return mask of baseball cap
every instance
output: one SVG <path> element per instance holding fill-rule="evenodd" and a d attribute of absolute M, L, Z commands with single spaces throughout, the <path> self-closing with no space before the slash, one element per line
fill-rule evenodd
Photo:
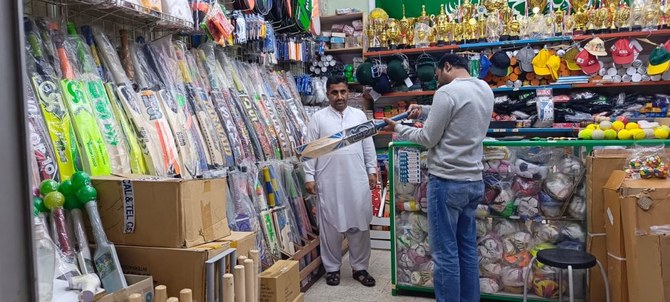
<path fill-rule="evenodd" d="M 551 55 L 548 59 L 546 63 L 546 64 L 550 71 L 551 75 L 554 79 L 558 79 L 559 77 L 560 62 L 561 62 L 560 58 L 556 55 Z"/>
<path fill-rule="evenodd" d="M 576 58 L 580 51 L 577 47 L 573 47 L 569 49 L 568 49 L 563 56 L 563 58 L 566 62 L 567 67 L 569 70 L 576 71 L 581 70 L 581 68 L 576 62 Z"/>
<path fill-rule="evenodd" d="M 595 56 L 606 56 L 607 54 L 604 44 L 603 40 L 597 37 L 588 42 L 585 46 L 584 49 L 586 50 L 591 54 Z"/>
<path fill-rule="evenodd" d="M 485 78 L 488 73 L 491 66 L 492 65 L 487 55 L 481 55 L 480 58 L 480 69 L 479 78 L 483 79 L 484 78 Z"/>
<path fill-rule="evenodd" d="M 551 57 L 551 53 L 547 50 L 543 49 L 539 51 L 539 52 L 532 60 L 533 69 L 536 75 L 543 76 L 550 75 L 551 73 L 550 69 L 547 66 L 547 60 Z"/>
<path fill-rule="evenodd" d="M 634 51 L 629 40 L 627 39 L 619 39 L 612 45 L 611 50 L 613 61 L 617 64 L 629 64 L 633 62 L 634 58 Z"/>
<path fill-rule="evenodd" d="M 492 74 L 499 77 L 503 77 L 509 75 L 510 60 L 509 56 L 503 51 L 499 51 L 494 53 L 490 60 L 491 64 L 489 69 Z"/>
<path fill-rule="evenodd" d="M 600 69 L 600 65 L 597 57 L 596 57 L 586 50 L 582 50 L 576 57 L 576 62 L 582 69 L 585 74 L 591 75 L 597 73 Z"/>
<path fill-rule="evenodd" d="M 532 61 L 535 56 L 535 54 L 534 50 L 530 46 L 526 46 L 518 51 L 516 57 L 522 71 L 527 72 L 533 72 L 533 68 Z"/>
<path fill-rule="evenodd" d="M 647 75 L 656 75 L 661 74 L 668 70 L 670 66 L 670 52 L 664 47 L 656 47 L 651 53 L 649 57 L 649 65 L 647 69 Z"/>

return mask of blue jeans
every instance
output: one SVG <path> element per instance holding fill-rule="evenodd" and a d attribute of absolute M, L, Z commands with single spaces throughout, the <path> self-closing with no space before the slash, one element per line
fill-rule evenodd
<path fill-rule="evenodd" d="M 476 224 L 474 214 L 477 206 L 483 198 L 485 188 L 482 181 L 462 181 L 448 180 L 430 174 L 428 188 L 428 215 L 430 242 L 434 267 L 434 285 L 436 300 L 440 302 L 447 301 L 470 302 L 480 301 L 479 275 L 476 236 Z"/>

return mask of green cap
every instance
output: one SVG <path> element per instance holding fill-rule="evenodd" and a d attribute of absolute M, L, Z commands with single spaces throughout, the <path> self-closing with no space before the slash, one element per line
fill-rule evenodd
<path fill-rule="evenodd" d="M 670 52 L 663 47 L 656 47 L 651 53 L 649 57 L 649 63 L 652 65 L 659 65 L 664 63 L 668 61 L 670 61 Z"/>
<path fill-rule="evenodd" d="M 434 62 L 424 62 L 417 64 L 416 70 L 418 79 L 423 82 L 427 82 L 432 81 L 435 77 L 435 66 Z"/>
<path fill-rule="evenodd" d="M 369 62 L 365 62 L 361 64 L 360 64 L 356 71 L 356 77 L 358 82 L 363 85 L 368 86 L 372 86 L 376 83 L 372 75 L 372 64 Z"/>
<path fill-rule="evenodd" d="M 403 82 L 408 76 L 408 75 L 407 71 L 403 65 L 403 64 L 402 60 L 398 59 L 393 59 L 388 63 L 387 68 L 387 73 L 389 77 L 390 80 L 394 82 Z"/>

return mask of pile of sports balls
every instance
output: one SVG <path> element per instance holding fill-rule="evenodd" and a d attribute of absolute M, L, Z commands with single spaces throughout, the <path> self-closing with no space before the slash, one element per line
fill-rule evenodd
<path fill-rule="evenodd" d="M 667 139 L 670 134 L 670 128 L 666 125 L 661 125 L 657 122 L 640 121 L 636 122 L 629 122 L 627 117 L 618 117 L 615 121 L 605 120 L 595 124 L 591 124 L 578 132 L 578 137 L 587 140 L 631 140 L 654 139 Z"/>

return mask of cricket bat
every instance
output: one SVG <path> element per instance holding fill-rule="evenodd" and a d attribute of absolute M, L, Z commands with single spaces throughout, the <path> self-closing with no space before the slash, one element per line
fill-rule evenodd
<path fill-rule="evenodd" d="M 76 257 L 82 274 L 90 274 L 95 273 L 91 252 L 88 245 L 89 244 L 83 224 L 83 216 L 80 208 L 75 208 L 70 210 L 70 217 L 71 217 L 74 230 L 74 234 L 76 239 L 77 251 Z"/>
<path fill-rule="evenodd" d="M 79 148 L 83 155 L 83 160 L 84 170 L 93 176 L 108 175 L 112 172 L 109 154 L 106 147 L 100 130 L 96 121 L 90 101 L 86 94 L 83 82 L 79 80 L 75 79 L 75 70 L 67 55 L 65 37 L 63 33 L 58 30 L 54 32 L 54 42 L 58 56 L 63 77 L 60 83 L 67 107 L 72 118 Z"/>
<path fill-rule="evenodd" d="M 93 257 L 93 261 L 103 286 L 106 291 L 112 293 L 127 287 L 127 283 L 123 273 L 121 267 L 115 248 L 114 244 L 108 241 L 101 221 L 97 206 L 97 202 L 94 198 L 86 202 L 85 207 L 89 217 L 93 235 L 96 243 L 96 248 Z"/>
<path fill-rule="evenodd" d="M 222 285 L 224 297 L 222 299 L 223 302 L 234 302 L 235 300 L 235 294 L 234 275 L 232 274 L 227 273 L 223 275 L 222 281 Z"/>
<path fill-rule="evenodd" d="M 296 150 L 301 161 L 307 161 L 332 152 L 338 149 L 346 147 L 369 137 L 376 135 L 378 130 L 386 126 L 385 122 L 380 122 L 369 121 L 344 130 L 326 137 L 321 138 L 300 146 Z M 408 114 L 407 112 L 391 117 L 392 120 L 397 121 L 407 118 Z"/>
<path fill-rule="evenodd" d="M 175 45 L 178 67 L 181 72 L 187 94 L 187 99 L 198 120 L 208 153 L 210 160 L 209 164 L 215 169 L 222 167 L 224 162 L 221 142 L 218 136 L 217 136 L 215 128 L 209 116 L 204 107 L 204 102 L 197 90 L 193 81 L 194 76 L 191 73 L 187 64 L 186 54 L 183 45 Z"/>
<path fill-rule="evenodd" d="M 25 99 L 28 118 L 29 138 L 31 145 L 32 156 L 31 161 L 36 170 L 35 183 L 39 183 L 44 180 L 51 179 L 56 181 L 60 181 L 60 176 L 58 173 L 58 167 L 53 145 L 49 136 L 49 131 L 47 127 L 38 102 L 32 88 L 28 85 L 30 82 L 24 74 L 24 80 L 26 95 Z"/>
<path fill-rule="evenodd" d="M 180 298 L 179 298 L 181 302 L 193 302 L 192 294 L 192 290 L 190 289 L 182 289 L 180 292 Z"/>
<path fill-rule="evenodd" d="M 162 90 L 158 87 L 156 77 L 150 69 L 148 61 L 143 52 L 134 45 L 129 45 L 128 41 L 127 32 L 122 35 L 121 45 L 129 54 L 131 61 L 131 67 L 127 67 L 127 70 L 132 70 L 135 82 L 139 90 L 139 95 L 144 106 L 143 112 L 149 113 L 148 119 L 157 133 L 162 154 L 162 163 L 169 176 L 181 175 L 182 166 L 174 135 L 161 105 L 163 103 L 162 99 L 164 95 Z"/>
<path fill-rule="evenodd" d="M 171 42 L 169 49 L 161 49 L 148 44 L 141 46 L 147 61 L 150 67 L 158 78 L 159 91 L 161 104 L 173 133 L 179 153 L 182 165 L 182 177 L 187 179 L 194 178 L 202 175 L 201 167 L 206 167 L 206 163 L 204 159 L 204 148 L 196 138 L 191 130 L 195 126 L 191 123 L 192 118 L 187 106 L 184 95 L 179 93 L 180 89 L 176 87 L 177 85 L 173 75 L 175 71 L 171 70 L 177 65 L 167 62 L 171 59 L 169 55 L 165 53 L 171 51 Z M 172 75 L 169 71 L 173 71 Z M 202 160 L 200 156 L 202 153 Z"/>
<path fill-rule="evenodd" d="M 246 302 L 245 279 L 245 273 L 244 266 L 240 265 L 236 265 L 233 270 L 234 280 L 234 287 L 235 297 L 234 302 Z"/>
<path fill-rule="evenodd" d="M 89 48 L 79 36 L 73 23 L 68 22 L 68 32 L 76 46 L 77 56 L 85 89 L 86 95 L 90 101 L 99 128 L 103 136 L 104 143 L 108 153 L 111 165 L 112 172 L 127 174 L 131 172 L 126 143 L 119 125 L 114 116 L 112 108 L 102 80 L 99 78 L 99 74 Z M 92 40 L 91 36 L 86 40 Z M 87 34 L 92 34 L 89 30 Z"/>
<path fill-rule="evenodd" d="M 30 46 L 32 62 L 28 65 L 31 76 L 31 82 L 37 98 L 38 104 L 45 122 L 47 131 L 53 145 L 53 151 L 55 155 L 55 163 L 58 169 L 57 172 L 61 180 L 67 179 L 76 171 L 80 168 L 79 152 L 69 113 L 63 101 L 57 81 L 55 77 L 55 71 L 47 61 L 44 55 L 43 46 L 40 36 L 35 30 L 35 25 L 32 20 L 24 17 L 24 27 L 26 32 L 27 44 Z"/>

